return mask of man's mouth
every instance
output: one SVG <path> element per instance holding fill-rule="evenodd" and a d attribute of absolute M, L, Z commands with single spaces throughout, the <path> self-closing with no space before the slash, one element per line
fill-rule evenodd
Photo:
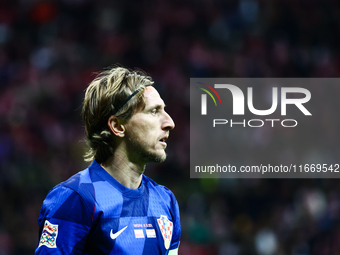
<path fill-rule="evenodd" d="M 166 147 L 167 145 L 167 143 L 165 142 L 168 138 L 168 136 L 164 137 L 163 138 L 159 140 L 162 145 Z"/>

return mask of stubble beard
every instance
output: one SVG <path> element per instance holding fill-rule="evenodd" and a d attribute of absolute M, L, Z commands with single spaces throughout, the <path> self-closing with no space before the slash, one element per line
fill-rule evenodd
<path fill-rule="evenodd" d="M 138 140 L 139 139 L 128 138 L 129 144 L 128 142 L 129 149 L 131 149 L 133 150 L 140 156 L 141 160 L 145 162 L 146 163 L 154 162 L 155 163 L 160 163 L 164 162 L 167 156 L 165 152 L 164 153 L 163 155 L 159 155 L 150 151 L 147 150 L 147 146 Z"/>

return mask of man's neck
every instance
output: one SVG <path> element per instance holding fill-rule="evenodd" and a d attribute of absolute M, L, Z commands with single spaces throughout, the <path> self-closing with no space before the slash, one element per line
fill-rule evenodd
<path fill-rule="evenodd" d="M 105 162 L 100 165 L 112 176 L 120 183 L 128 188 L 132 189 L 136 189 L 140 186 L 142 179 L 142 175 L 144 172 L 145 164 L 137 164 L 129 161 L 124 153 L 119 153 L 119 151 L 115 151 L 117 152 L 112 156 Z"/>

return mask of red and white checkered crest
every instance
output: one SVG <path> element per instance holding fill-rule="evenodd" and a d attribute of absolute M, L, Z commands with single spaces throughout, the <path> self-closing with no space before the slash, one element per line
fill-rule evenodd
<path fill-rule="evenodd" d="M 169 220 L 168 220 L 167 216 L 161 215 L 162 216 L 158 219 L 157 220 L 158 224 L 164 240 L 164 244 L 166 249 L 169 249 L 173 232 L 173 223 Z"/>

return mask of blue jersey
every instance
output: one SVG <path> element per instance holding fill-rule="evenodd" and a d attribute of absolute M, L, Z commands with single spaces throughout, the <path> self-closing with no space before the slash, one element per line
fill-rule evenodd
<path fill-rule="evenodd" d="M 120 254 L 139 255 L 166 254 L 171 253 L 178 248 L 180 239 L 181 231 L 178 204 L 172 192 L 164 186 L 159 185 L 149 178 L 143 175 L 142 182 L 138 189 L 129 189 L 118 182 L 95 161 L 88 168 L 73 176 L 68 180 L 54 187 L 49 193 L 43 203 L 38 220 L 40 240 L 34 254 Z"/>

